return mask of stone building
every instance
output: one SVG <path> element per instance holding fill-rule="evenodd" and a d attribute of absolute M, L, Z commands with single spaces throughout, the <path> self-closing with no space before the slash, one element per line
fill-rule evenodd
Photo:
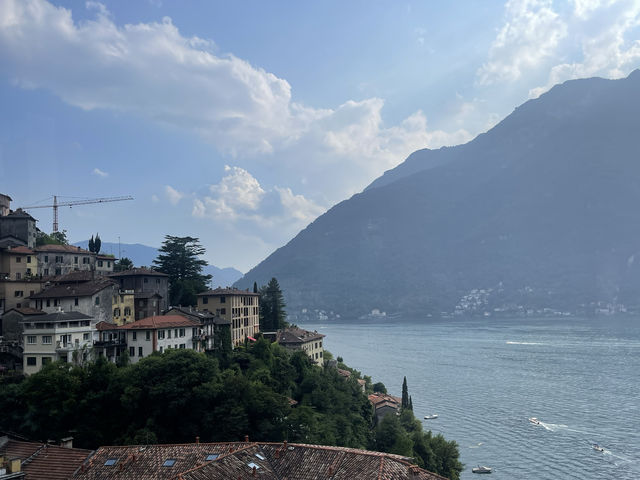
<path fill-rule="evenodd" d="M 230 321 L 232 341 L 234 346 L 242 344 L 246 338 L 253 338 L 260 332 L 259 317 L 259 294 L 232 288 L 219 288 L 207 291 L 197 295 L 197 310 L 214 313 L 224 319 Z"/>
<path fill-rule="evenodd" d="M 132 317 L 137 320 L 151 316 L 158 315 L 168 308 L 168 298 L 169 292 L 168 275 L 148 268 L 140 267 L 107 275 L 119 284 L 121 291 L 134 291 L 135 311 Z"/>
<path fill-rule="evenodd" d="M 37 274 L 41 276 L 54 276 L 64 275 L 77 270 L 95 270 L 96 254 L 76 246 L 68 245 L 43 245 L 35 248 L 37 256 Z"/>
<path fill-rule="evenodd" d="M 21 244 L 30 248 L 35 247 L 37 230 L 36 227 L 36 220 L 30 215 L 21 209 L 11 211 L 10 208 L 11 197 L 0 193 L 0 239 L 7 238 L 11 238 L 16 240 Z"/>

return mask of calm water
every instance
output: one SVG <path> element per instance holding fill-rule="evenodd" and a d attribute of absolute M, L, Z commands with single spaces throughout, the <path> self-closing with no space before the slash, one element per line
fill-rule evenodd
<path fill-rule="evenodd" d="M 426 428 L 458 442 L 465 469 L 462 479 L 476 478 L 471 467 L 481 464 L 494 467 L 493 479 L 640 479 L 640 318 L 603 319 L 569 319 L 495 319 L 445 320 L 433 322 L 362 320 L 341 323 L 325 322 L 306 322 L 300 326 L 326 334 L 325 347 L 348 364 L 386 385 L 390 393 L 400 395 L 403 375 L 407 377 L 416 417 L 437 413 L 440 418 L 423 422 Z M 528 422 L 528 417 L 538 417 L 544 424 L 536 427 Z M 605 448 L 604 454 L 591 449 L 596 441 Z"/>

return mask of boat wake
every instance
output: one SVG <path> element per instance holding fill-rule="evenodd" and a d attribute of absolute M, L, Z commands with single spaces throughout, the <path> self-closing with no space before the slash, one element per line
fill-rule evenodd
<path fill-rule="evenodd" d="M 535 342 L 526 342 L 510 341 L 506 341 L 506 344 L 515 345 L 543 345 L 543 343 Z"/>
<path fill-rule="evenodd" d="M 554 432 L 561 430 L 569 430 L 568 426 L 563 424 L 554 424 L 542 422 L 538 424 L 549 431 Z"/>
<path fill-rule="evenodd" d="M 475 445 L 472 445 L 468 447 L 470 448 L 478 448 L 483 445 L 483 442 L 480 442 Z"/>

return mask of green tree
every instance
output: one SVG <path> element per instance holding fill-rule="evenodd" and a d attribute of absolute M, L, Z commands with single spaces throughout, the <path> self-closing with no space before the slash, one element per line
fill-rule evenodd
<path fill-rule="evenodd" d="M 385 386 L 382 382 L 378 382 L 373 385 L 373 392 L 387 394 L 387 390 Z"/>
<path fill-rule="evenodd" d="M 253 288 L 253 293 L 258 293 L 258 289 L 257 282 L 254 281 Z"/>
<path fill-rule="evenodd" d="M 402 392 L 401 405 L 402 409 L 408 409 L 409 407 L 409 398 L 407 382 L 406 376 L 405 376 L 403 381 L 402 388 Z"/>
<path fill-rule="evenodd" d="M 126 257 L 123 257 L 115 262 L 114 265 L 114 272 L 119 272 L 128 270 L 133 268 L 134 266 L 132 260 Z"/>
<path fill-rule="evenodd" d="M 38 229 L 36 236 L 36 246 L 46 245 L 50 244 L 57 245 L 68 245 L 67 233 L 66 229 L 61 232 L 53 232 L 49 235 L 39 230 Z"/>
<path fill-rule="evenodd" d="M 284 296 L 275 277 L 270 280 L 268 284 L 260 289 L 260 327 L 261 331 L 271 331 L 281 329 L 287 326 Z"/>
<path fill-rule="evenodd" d="M 158 256 L 153 262 L 158 270 L 168 275 L 170 284 L 169 299 L 171 305 L 195 305 L 197 299 L 196 295 L 206 290 L 212 277 L 202 273 L 203 267 L 207 265 L 206 261 L 198 258 L 205 253 L 205 248 L 200 245 L 198 238 L 190 237 L 179 237 L 166 235 Z"/>
<path fill-rule="evenodd" d="M 100 252 L 101 246 L 101 240 L 98 233 L 97 232 L 94 241 L 94 248 L 93 252 L 97 254 L 101 253 Z"/>
<path fill-rule="evenodd" d="M 93 235 L 92 235 L 88 242 L 88 250 L 91 252 L 93 252 L 95 247 L 95 241 Z"/>

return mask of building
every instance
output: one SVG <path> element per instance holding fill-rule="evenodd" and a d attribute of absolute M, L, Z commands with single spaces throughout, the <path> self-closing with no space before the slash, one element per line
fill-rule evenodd
<path fill-rule="evenodd" d="M 305 352 L 314 363 L 323 364 L 323 339 L 326 335 L 320 334 L 316 331 L 312 332 L 296 327 L 290 327 L 278 331 L 276 338 L 277 342 L 288 350 L 301 350 Z"/>
<path fill-rule="evenodd" d="M 133 317 L 136 320 L 152 316 L 157 316 L 168 308 L 168 298 L 169 292 L 168 275 L 148 268 L 140 267 L 120 272 L 109 274 L 108 277 L 118 282 L 122 291 L 127 291 L 131 290 L 134 292 L 135 306 Z"/>
<path fill-rule="evenodd" d="M 43 245 L 35 248 L 37 256 L 37 274 L 41 276 L 54 276 L 64 275 L 77 270 L 95 270 L 96 254 L 76 246 L 68 245 Z"/>
<path fill-rule="evenodd" d="M 374 409 L 375 416 L 378 423 L 385 416 L 390 413 L 395 414 L 401 410 L 401 398 L 386 394 L 378 393 L 374 393 L 367 396 Z"/>
<path fill-rule="evenodd" d="M 72 479 L 95 480 L 108 478 L 114 480 L 145 479 L 218 480 L 261 478 L 265 480 L 290 479 L 373 480 L 385 479 L 402 480 L 447 480 L 442 477 L 422 469 L 413 463 L 411 458 L 398 455 L 348 448 L 299 444 L 250 442 L 246 439 L 245 443 L 207 443 L 123 446 L 100 447 L 76 472 Z"/>
<path fill-rule="evenodd" d="M 114 268 L 116 260 L 114 256 L 110 255 L 100 255 L 99 253 L 96 257 L 96 263 L 95 261 L 96 268 L 96 272 L 102 274 L 106 274 L 113 273 Z"/>
<path fill-rule="evenodd" d="M 5 279 L 16 280 L 27 279 L 37 274 L 37 256 L 33 249 L 23 246 L 18 246 L 0 250 L 0 273 Z"/>
<path fill-rule="evenodd" d="M 154 352 L 161 352 L 171 349 L 191 349 L 199 351 L 200 322 L 180 315 L 166 315 L 162 316 L 151 316 L 117 328 L 125 332 L 130 361 L 134 363 Z"/>
<path fill-rule="evenodd" d="M 46 364 L 53 361 L 61 360 L 69 362 L 81 362 L 87 359 L 93 342 L 92 332 L 95 321 L 92 317 L 78 312 L 63 312 L 58 312 L 26 317 L 23 321 L 23 373 L 32 374 L 37 372 Z"/>
<path fill-rule="evenodd" d="M 112 305 L 113 315 L 112 313 L 113 322 L 118 325 L 123 325 L 135 321 L 135 292 L 132 290 L 119 290 L 113 294 Z"/>
<path fill-rule="evenodd" d="M 58 283 L 30 296 L 30 307 L 50 313 L 60 310 L 67 312 L 80 312 L 92 317 L 97 321 L 103 321 L 112 322 L 112 301 L 114 294 L 117 290 L 117 285 L 106 277 L 97 276 L 94 280 L 81 282 L 69 281 L 62 279 Z"/>
<path fill-rule="evenodd" d="M 230 321 L 232 342 L 234 346 L 240 345 L 248 338 L 253 338 L 260 332 L 259 319 L 259 294 L 232 288 L 219 288 L 207 291 L 197 295 L 197 310 L 214 313 L 224 319 Z"/>
<path fill-rule="evenodd" d="M 32 248 L 35 247 L 37 230 L 36 225 L 36 220 L 30 215 L 21 209 L 14 211 L 10 211 L 10 203 L 12 199 L 8 195 L 0 194 L 0 239 L 7 238 L 12 238 L 14 242 L 17 241 L 22 245 Z"/>
<path fill-rule="evenodd" d="M 15 247 L 0 248 L 0 314 L 13 308 L 21 308 L 29 306 L 28 297 L 40 291 L 44 282 L 42 279 L 36 276 L 37 268 L 37 258 L 33 250 L 24 246 L 13 246 Z"/>
<path fill-rule="evenodd" d="M 117 325 L 103 321 L 96 324 L 93 333 L 93 348 L 94 358 L 100 357 L 104 357 L 109 361 L 115 363 L 120 359 L 127 347 L 126 340 L 126 332 Z"/>
<path fill-rule="evenodd" d="M 71 439 L 63 439 L 61 446 L 42 443 L 21 441 L 5 436 L 0 436 L 0 480 L 9 479 L 42 480 L 68 480 L 83 464 L 92 451 L 83 449 L 73 448 L 69 446 Z"/>
<path fill-rule="evenodd" d="M 181 315 L 194 320 L 198 321 L 202 324 L 199 347 L 201 351 L 213 351 L 221 348 L 221 342 L 228 341 L 230 347 L 232 347 L 231 340 L 231 321 L 209 312 L 203 312 L 196 310 L 191 307 L 172 307 L 164 314 L 169 315 Z"/>

